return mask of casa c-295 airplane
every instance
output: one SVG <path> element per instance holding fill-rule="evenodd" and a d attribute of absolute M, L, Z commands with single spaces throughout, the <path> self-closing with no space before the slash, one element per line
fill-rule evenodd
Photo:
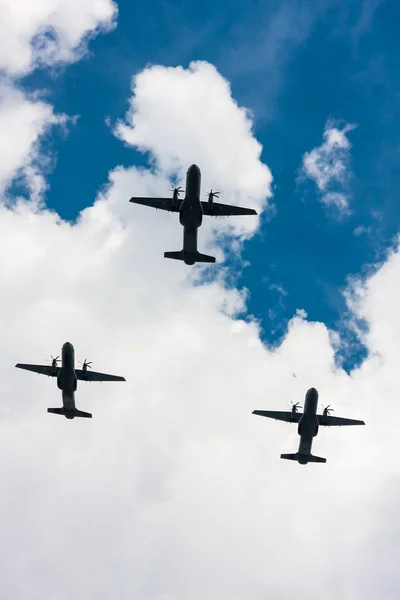
<path fill-rule="evenodd" d="M 77 388 L 77 380 L 89 382 L 96 381 L 126 381 L 124 377 L 111 375 L 88 370 L 91 366 L 91 362 L 84 361 L 81 369 L 75 369 L 75 354 L 73 345 L 67 341 L 62 348 L 61 363 L 61 367 L 58 366 L 59 357 L 53 358 L 50 365 L 15 364 L 16 367 L 52 377 L 57 377 L 57 386 L 62 392 L 63 407 L 59 408 L 48 408 L 47 412 L 55 414 L 64 415 L 68 420 L 77 417 L 92 418 L 92 414 L 78 410 L 75 405 L 75 398 L 74 394 Z"/>
<path fill-rule="evenodd" d="M 326 459 L 311 454 L 312 440 L 318 433 L 319 426 L 338 426 L 365 425 L 364 421 L 330 416 L 329 413 L 334 410 L 329 406 L 325 407 L 322 414 L 317 415 L 318 393 L 315 388 L 311 388 L 306 392 L 304 407 L 304 413 L 298 413 L 299 403 L 293 404 L 291 411 L 269 411 L 255 410 L 252 414 L 263 416 L 292 423 L 298 423 L 298 433 L 300 437 L 299 449 L 297 453 L 291 454 L 281 454 L 282 459 L 294 460 L 302 464 L 306 464 L 309 462 L 326 463 Z"/>
<path fill-rule="evenodd" d="M 207 202 L 200 201 L 201 173 L 199 167 L 193 163 L 187 171 L 185 196 L 183 200 L 179 200 L 179 194 L 183 191 L 179 188 L 174 188 L 172 198 L 131 197 L 130 202 L 168 211 L 179 213 L 180 222 L 183 227 L 183 249 L 179 251 L 164 252 L 164 257 L 183 261 L 186 265 L 192 265 L 197 262 L 214 263 L 215 257 L 199 253 L 197 249 L 197 241 L 198 229 L 201 225 L 203 215 L 216 216 L 251 215 L 257 214 L 254 209 L 245 208 L 214 202 L 214 198 L 218 198 L 219 192 L 209 191 Z"/>

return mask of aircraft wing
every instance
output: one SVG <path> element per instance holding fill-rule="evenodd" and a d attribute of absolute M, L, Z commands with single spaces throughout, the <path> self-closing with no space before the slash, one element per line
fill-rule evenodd
<path fill-rule="evenodd" d="M 52 377 L 57 376 L 59 371 L 60 371 L 60 367 L 56 367 L 56 371 L 49 365 L 39 365 L 25 364 L 17 363 L 15 366 L 22 369 L 45 375 Z"/>
<path fill-rule="evenodd" d="M 340 426 L 361 425 L 365 425 L 365 422 L 361 420 L 356 420 L 350 419 L 331 416 L 323 417 L 323 415 L 317 415 L 319 425 L 328 426 Z"/>
<path fill-rule="evenodd" d="M 101 382 L 106 381 L 126 381 L 125 377 L 116 376 L 93 371 L 85 371 L 81 369 L 75 369 L 75 373 L 78 380 L 90 382 L 95 381 Z"/>
<path fill-rule="evenodd" d="M 211 209 L 208 202 L 201 202 L 204 215 L 213 216 L 227 216 L 250 215 L 255 215 L 258 213 L 253 209 L 245 208 L 237 206 L 228 205 L 220 203 L 213 203 Z"/>
<path fill-rule="evenodd" d="M 140 197 L 133 197 L 129 200 L 131 202 L 155 208 L 172 212 L 179 212 L 183 200 L 178 200 L 177 204 L 174 203 L 172 198 L 162 198 Z"/>
<path fill-rule="evenodd" d="M 256 410 L 251 414 L 253 414 L 287 422 L 298 423 L 301 417 L 302 417 L 302 413 L 292 413 L 292 411 L 268 411 Z"/>

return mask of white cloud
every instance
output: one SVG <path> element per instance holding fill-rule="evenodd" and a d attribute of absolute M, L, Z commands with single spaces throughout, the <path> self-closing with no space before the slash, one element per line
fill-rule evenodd
<path fill-rule="evenodd" d="M 56 115 L 51 105 L 32 97 L 10 85 L 0 84 L 0 129 L 2 133 L 0 145 L 0 194 L 8 186 L 14 177 L 22 171 L 25 176 L 32 174 L 32 163 L 36 161 L 43 162 L 43 157 L 40 157 L 38 140 L 52 127 L 59 125 L 66 126 L 69 120 L 66 115 Z"/>
<path fill-rule="evenodd" d="M 176 173 L 183 184 L 185 172 L 192 162 L 198 164 L 202 172 L 202 191 L 205 192 L 211 188 L 221 190 L 221 202 L 246 205 L 261 212 L 271 194 L 272 177 L 269 168 L 260 161 L 262 147 L 252 134 L 252 123 L 249 113 L 232 99 L 229 82 L 220 75 L 213 65 L 205 62 L 193 62 L 188 69 L 156 66 L 144 70 L 133 79 L 132 86 L 134 94 L 130 101 L 131 107 L 124 122 L 119 122 L 115 128 L 116 135 L 125 142 L 143 151 L 149 151 L 156 162 L 157 169 L 164 173 Z M 259 220 L 253 217 L 244 219 L 225 219 L 217 221 L 219 230 L 228 228 L 236 234 L 244 235 L 253 232 Z"/>
<path fill-rule="evenodd" d="M 314 181 L 321 195 L 321 201 L 328 205 L 335 205 L 342 214 L 349 211 L 349 200 L 348 183 L 350 176 L 350 153 L 351 145 L 346 134 L 357 127 L 355 124 L 347 124 L 340 128 L 336 126 L 333 120 L 329 119 L 325 125 L 324 136 L 324 141 L 320 146 L 315 148 L 311 151 L 304 154 L 302 164 L 302 174 Z"/>
<path fill-rule="evenodd" d="M 52 106 L 40 99 L 40 93 L 30 94 L 16 86 L 16 80 L 39 66 L 51 66 L 73 62 L 79 59 L 85 50 L 87 40 L 102 30 L 108 30 L 114 25 L 117 12 L 116 5 L 110 0 L 88 0 L 83 3 L 78 0 L 15 0 L 0 3 L 0 20 L 2 27 L 0 43 L 0 126 L 2 133 L 0 140 L 0 195 L 17 175 L 21 177 L 38 201 L 46 186 L 42 174 L 44 163 L 49 163 L 48 156 L 42 152 L 38 140 L 55 125 L 64 125 L 73 123 L 76 118 L 55 114 Z"/>
<path fill-rule="evenodd" d="M 19 202 L 14 211 L 3 208 L 0 215 L 0 287 L 6 344 L 0 363 L 2 382 L 1 435 L 3 455 L 8 457 L 0 466 L 3 484 L 0 518 L 7 569 L 0 584 L 3 597 L 24 598 L 29 588 L 42 598 L 101 598 L 105 596 L 157 598 L 264 598 L 266 593 L 282 598 L 309 598 L 309 577 L 319 598 L 331 600 L 351 588 L 355 600 L 372 597 L 363 591 L 364 581 L 385 581 L 385 563 L 363 539 L 378 525 L 379 492 L 387 474 L 396 472 L 396 458 L 384 457 L 397 435 L 395 420 L 400 414 L 392 394 L 397 380 L 371 359 L 352 378 L 335 369 L 329 333 L 322 323 L 308 323 L 302 310 L 292 321 L 287 338 L 276 352 L 268 352 L 260 343 L 256 325 L 244 323 L 232 333 L 233 320 L 220 309 L 242 306 L 238 291 L 226 291 L 219 283 L 193 288 L 185 277 L 189 270 L 162 258 L 162 251 L 175 235 L 162 220 L 148 219 L 146 211 L 134 212 L 126 200 L 130 188 L 148 192 L 157 180 L 133 169 L 114 173 L 108 194 L 84 212 L 76 227 L 60 221 L 54 213 L 34 211 L 29 203 Z M 286 408 L 291 401 L 301 400 L 310 384 L 319 387 L 322 404 L 333 404 L 339 415 L 366 418 L 365 429 L 322 431 L 315 442 L 314 453 L 328 457 L 327 465 L 301 466 L 279 460 L 279 452 L 295 450 L 298 442 L 296 428 L 251 416 L 253 408 Z M 127 384 L 78 386 L 77 406 L 95 413 L 92 422 L 69 421 L 46 414 L 45 408 L 61 403 L 55 381 L 12 369 L 16 361 L 42 362 L 66 340 L 74 342 L 79 360 L 88 355 L 98 369 L 127 376 Z M 389 423 L 376 401 L 384 386 L 393 418 Z M 289 562 L 296 560 L 297 580 L 286 577 Z M 361 566 L 375 558 L 376 568 L 365 573 Z M 371 287 L 369 300 L 372 307 L 377 299 Z M 398 346 L 388 346 L 395 359 Z M 384 286 L 392 285 L 397 273 Z"/>
<path fill-rule="evenodd" d="M 82 56 L 85 41 L 101 30 L 109 30 L 114 24 L 117 11 L 115 3 L 110 0 L 87 0 L 83 3 L 79 0 L 7 0 L 0 5 L 0 20 L 2 24 L 2 33 L 0 43 L 0 69 L 15 77 L 26 74 L 39 65 L 50 65 L 73 62 Z"/>
<path fill-rule="evenodd" d="M 272 598 L 302 600 L 313 596 L 326 600 L 349 596 L 354 600 L 370 600 L 393 595 L 400 584 L 396 566 L 397 504 L 397 424 L 400 414 L 397 398 L 397 289 L 399 262 L 397 251 L 366 285 L 358 284 L 353 309 L 371 323 L 367 345 L 382 358 L 371 357 L 351 377 L 335 368 L 331 334 L 322 323 L 311 323 L 302 309 L 295 314 L 283 344 L 271 353 L 261 345 L 256 323 L 235 322 L 231 317 L 243 307 L 244 293 L 225 289 L 219 281 L 193 288 L 187 266 L 163 259 L 163 250 L 180 247 L 177 217 L 128 204 L 131 194 L 166 193 L 170 168 L 182 173 L 195 156 L 210 182 L 220 176 L 225 186 L 241 166 L 237 149 L 257 148 L 243 119 L 232 120 L 229 140 L 236 140 L 207 156 L 199 130 L 194 126 L 186 140 L 186 153 L 171 161 L 175 148 L 153 130 L 153 115 L 142 107 L 136 86 L 141 147 L 153 149 L 162 168 L 153 171 L 117 168 L 111 173 L 109 186 L 73 225 L 25 200 L 17 199 L 13 208 L 0 207 L 0 303 L 3 319 L 1 364 L 2 400 L 0 407 L 1 478 L 0 519 L 3 566 L 0 581 L 0 596 L 12 600 L 32 599 L 143 598 L 149 600 Z M 303 466 L 279 460 L 279 453 L 297 450 L 296 428 L 250 415 L 253 408 L 286 408 L 292 401 L 303 400 L 306 389 L 312 385 L 320 390 L 322 404 L 333 404 L 337 415 L 365 418 L 368 427 L 321 431 L 313 446 L 315 454 L 328 457 L 328 464 Z M 45 413 L 46 407 L 60 405 L 60 393 L 54 381 L 14 369 L 16 361 L 42 363 L 67 340 L 74 343 L 78 359 L 91 358 L 96 369 L 127 376 L 126 384 L 78 385 L 77 407 L 93 412 L 93 421 L 70 421 Z M 243 199 L 261 203 L 270 175 L 254 150 L 247 155 L 246 169 L 260 179 L 240 176 L 234 181 Z M 219 113 L 210 116 L 205 108 L 200 116 L 206 140 L 218 126 Z M 167 112 L 157 121 L 161 132 L 169 131 L 171 119 L 179 126 L 178 117 Z M 201 228 L 201 244 L 214 244 L 213 230 Z M 239 110 L 220 85 L 227 112 Z M 147 98 L 157 96 L 157 79 L 150 79 Z M 186 77 L 187 95 L 191 94 L 192 78 Z M 182 106 L 182 127 L 190 122 Z"/>
<path fill-rule="evenodd" d="M 368 234 L 370 233 L 372 228 L 371 227 L 367 227 L 363 225 L 360 225 L 355 228 L 353 234 L 357 237 L 363 234 Z"/>

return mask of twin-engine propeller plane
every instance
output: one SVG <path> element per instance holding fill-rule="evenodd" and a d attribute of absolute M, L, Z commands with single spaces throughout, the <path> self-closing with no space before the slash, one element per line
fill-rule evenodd
<path fill-rule="evenodd" d="M 78 410 L 75 405 L 75 399 L 74 394 L 77 388 L 77 380 L 89 382 L 96 381 L 126 381 L 124 377 L 116 376 L 87 370 L 91 368 L 92 363 L 85 360 L 82 365 L 82 369 L 75 369 L 75 354 L 73 345 L 67 341 L 62 348 L 61 363 L 61 367 L 58 367 L 59 357 L 52 358 L 51 365 L 15 364 L 16 367 L 52 377 L 57 377 L 57 386 L 62 392 L 63 407 L 59 408 L 48 408 L 47 412 L 55 414 L 64 415 L 68 420 L 77 417 L 92 418 L 92 414 Z"/>
<path fill-rule="evenodd" d="M 310 462 L 326 463 L 326 459 L 312 455 L 311 452 L 313 438 L 318 434 L 319 425 L 328 426 L 338 426 L 365 425 L 364 421 L 330 416 L 329 412 L 334 411 L 329 406 L 325 407 L 322 414 L 317 415 L 318 393 L 315 388 L 311 388 L 306 392 L 304 407 L 304 413 L 297 412 L 299 408 L 299 403 L 293 404 L 291 411 L 269 411 L 255 410 L 252 414 L 263 416 L 292 423 L 298 423 L 298 433 L 300 437 L 299 451 L 294 454 L 281 454 L 282 459 L 294 460 L 302 464 L 306 464 Z"/>
<path fill-rule="evenodd" d="M 201 225 L 203 215 L 216 216 L 251 215 L 257 214 L 254 209 L 245 208 L 214 202 L 214 198 L 218 198 L 219 192 L 209 191 L 207 202 L 200 201 L 201 173 L 199 167 L 193 163 L 187 171 L 185 196 L 183 200 L 179 199 L 181 188 L 174 188 L 172 198 L 131 197 L 130 202 L 178 213 L 180 222 L 183 227 L 183 249 L 179 251 L 165 252 L 163 257 L 183 261 L 188 265 L 192 265 L 197 262 L 214 263 L 215 257 L 199 253 L 197 249 L 197 241 L 198 229 Z"/>

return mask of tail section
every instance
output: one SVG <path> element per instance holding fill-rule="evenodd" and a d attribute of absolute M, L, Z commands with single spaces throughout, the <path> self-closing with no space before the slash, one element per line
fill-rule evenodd
<path fill-rule="evenodd" d="M 304 454 L 294 453 L 296 454 L 281 454 L 281 458 L 283 459 L 292 460 L 299 462 L 301 464 L 307 464 L 308 462 L 323 463 L 327 463 L 326 458 L 315 456 L 311 454 L 306 455 Z"/>
<path fill-rule="evenodd" d="M 92 418 L 92 414 L 87 412 L 81 411 L 77 409 L 70 410 L 66 411 L 63 406 L 62 408 L 48 408 L 46 412 L 54 414 L 62 415 L 69 419 L 72 419 L 76 417 L 87 418 Z"/>
<path fill-rule="evenodd" d="M 183 250 L 179 251 L 164 252 L 164 258 L 168 258 L 182 261 L 189 265 L 191 265 L 197 262 L 210 263 L 215 263 L 215 257 L 199 253 L 200 252 L 186 252 Z"/>

